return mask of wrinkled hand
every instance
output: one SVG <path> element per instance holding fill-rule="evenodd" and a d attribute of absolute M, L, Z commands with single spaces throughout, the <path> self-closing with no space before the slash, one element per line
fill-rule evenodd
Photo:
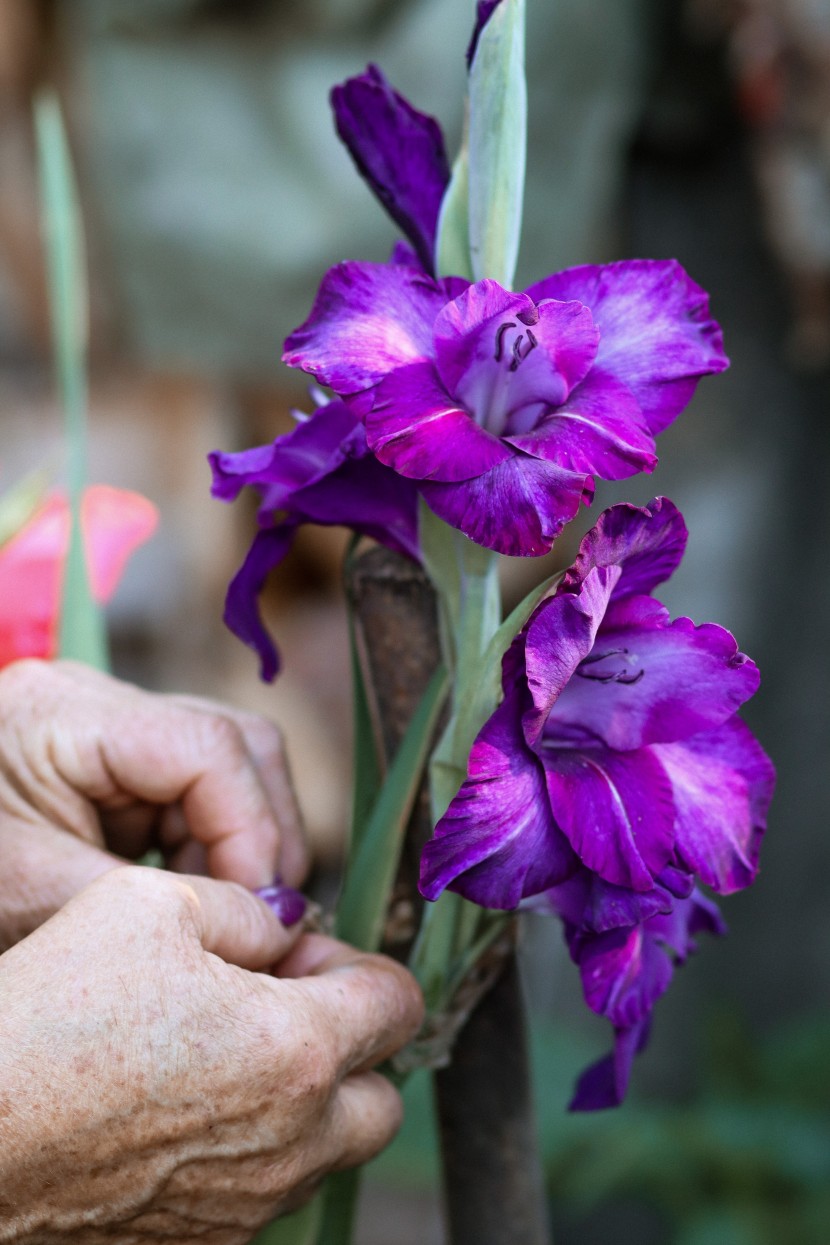
<path fill-rule="evenodd" d="M 398 1094 L 372 1067 L 402 1045 L 418 1027 L 422 1007 L 416 984 L 406 971 L 385 957 L 364 955 L 323 936 L 303 936 L 279 963 L 279 978 L 257 971 L 283 957 L 291 939 L 262 902 L 236 885 L 133 867 L 113 871 L 88 886 L 47 923 L 0 959 L 0 1241 L 23 1245 L 69 1240 L 78 1245 L 139 1245 L 142 1241 L 202 1239 L 208 1245 L 242 1245 L 270 1218 L 303 1202 L 326 1171 L 365 1162 L 390 1140 L 401 1118 Z"/>
<path fill-rule="evenodd" d="M 191 873 L 203 872 L 253 888 L 270 883 L 277 868 L 292 885 L 300 881 L 306 869 L 306 853 L 279 730 L 266 720 L 193 698 L 148 693 L 75 663 L 23 660 L 0 671 L 0 951 L 29 933 L 93 878 L 154 846 L 160 847 L 170 868 Z"/>

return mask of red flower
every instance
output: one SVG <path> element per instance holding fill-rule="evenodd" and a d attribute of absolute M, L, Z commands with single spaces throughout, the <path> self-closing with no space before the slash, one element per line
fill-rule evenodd
<path fill-rule="evenodd" d="M 70 526 L 69 504 L 65 496 L 57 494 L 47 499 L 21 531 L 0 547 L 0 667 L 24 657 L 52 658 L 56 653 L 63 572 L 68 549 Z M 85 491 L 82 506 L 82 523 L 93 596 L 99 604 L 108 601 L 115 590 L 130 554 L 152 534 L 159 518 L 155 506 L 142 495 L 100 484 Z"/>

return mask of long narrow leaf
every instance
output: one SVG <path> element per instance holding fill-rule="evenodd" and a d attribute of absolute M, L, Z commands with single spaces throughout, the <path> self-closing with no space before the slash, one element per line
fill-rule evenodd
<path fill-rule="evenodd" d="M 349 851 L 352 856 L 358 851 L 382 782 L 382 772 L 378 751 L 378 747 L 359 650 L 354 612 L 347 594 L 347 610 L 353 695 L 353 721 L 354 743 L 353 782 Z M 355 536 L 346 555 L 345 566 L 347 577 L 353 562 L 360 537 Z"/>
<path fill-rule="evenodd" d="M 420 785 L 436 726 L 447 695 L 448 681 L 445 671 L 440 667 L 431 679 L 392 762 L 357 851 L 349 863 L 336 918 L 337 935 L 363 950 L 375 950 L 380 943 L 389 894 L 398 864 L 405 831 Z"/>
<path fill-rule="evenodd" d="M 59 636 L 59 653 L 105 670 L 108 665 L 103 617 L 91 594 L 81 526 L 81 506 L 86 477 L 87 403 L 86 356 L 88 321 L 84 247 L 80 213 L 68 146 L 57 99 L 52 92 L 42 92 L 36 100 L 35 117 L 55 368 L 65 417 L 67 452 L 67 480 L 71 510 L 70 542 L 65 571 Z"/>

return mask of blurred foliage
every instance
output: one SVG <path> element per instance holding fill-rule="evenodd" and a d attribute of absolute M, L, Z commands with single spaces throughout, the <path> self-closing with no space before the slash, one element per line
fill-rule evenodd
<path fill-rule="evenodd" d="M 538 1119 L 550 1194 L 556 1218 L 562 1217 L 570 1230 L 555 1231 L 556 1240 L 607 1241 L 608 1212 L 602 1216 L 603 1234 L 591 1235 L 599 1212 L 640 1205 L 661 1226 L 657 1240 L 675 1245 L 826 1245 L 830 1220 L 830 1015 L 813 1016 L 782 1027 L 759 1041 L 732 1010 L 725 1009 L 712 1015 L 704 1026 L 705 1055 L 699 1091 L 688 1103 L 657 1102 L 633 1095 L 619 1111 L 582 1116 L 568 1115 L 566 1107 L 574 1076 L 594 1054 L 582 1040 L 537 1024 L 533 1033 Z M 370 1178 L 408 1189 L 433 1186 L 438 1177 L 435 1129 L 427 1075 L 421 1073 L 406 1086 L 406 1121 L 397 1142 L 372 1165 Z M 619 1220 L 613 1245 L 624 1245 L 629 1238 Z"/>

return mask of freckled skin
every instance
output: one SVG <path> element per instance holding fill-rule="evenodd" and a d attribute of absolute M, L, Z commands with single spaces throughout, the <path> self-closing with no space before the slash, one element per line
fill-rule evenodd
<path fill-rule="evenodd" d="M 277 867 L 292 885 L 305 874 L 306 856 L 279 733 L 265 720 L 192 698 L 151 695 L 72 663 L 21 661 L 0 672 L 0 1014 L 0 1245 L 134 1245 L 154 1241 L 242 1245 L 269 1219 L 302 1203 L 328 1170 L 366 1161 L 392 1137 L 401 1118 L 398 1094 L 373 1068 L 408 1039 L 420 1022 L 422 1004 L 413 978 L 384 957 L 364 956 L 333 940 L 288 930 L 249 889 L 269 884 Z M 160 847 L 175 874 L 125 864 L 152 845 Z M 186 875 L 206 869 L 216 880 Z"/>
<path fill-rule="evenodd" d="M 421 1003 L 415 983 L 403 969 L 382 957 L 362 955 L 326 937 L 305 935 L 295 945 L 263 903 L 233 884 L 125 866 L 100 877 L 0 960 L 0 1241 L 20 1245 L 126 1245 L 157 1241 L 242 1245 L 270 1218 L 303 1202 L 328 1170 L 366 1161 L 392 1137 L 400 1121 L 397 1092 L 372 1068 L 408 1039 L 421 1021 Z M 258 971 L 278 960 L 277 976 Z"/>

